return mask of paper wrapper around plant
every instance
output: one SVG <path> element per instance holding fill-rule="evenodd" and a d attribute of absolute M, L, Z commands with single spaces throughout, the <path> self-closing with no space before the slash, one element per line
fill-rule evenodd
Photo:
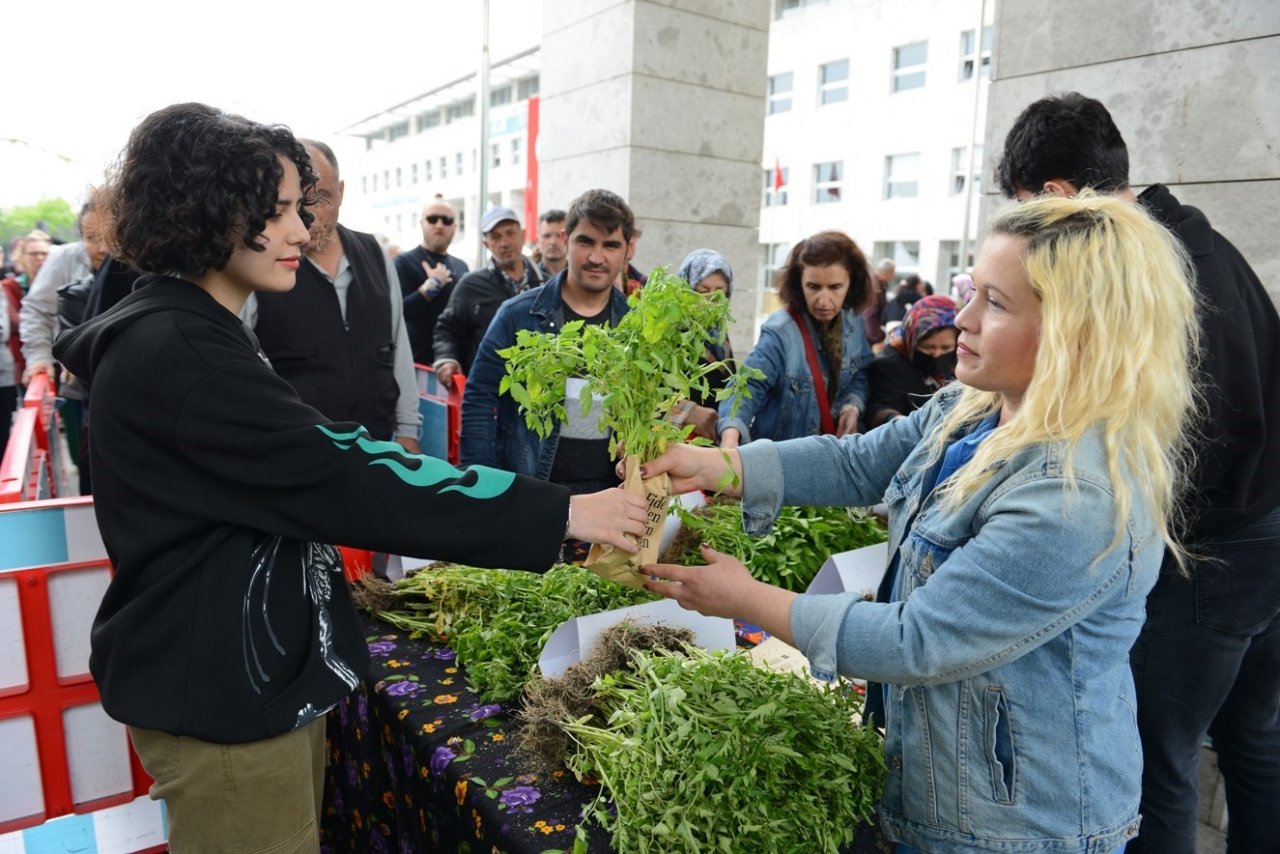
<path fill-rule="evenodd" d="M 639 571 L 639 567 L 657 561 L 663 528 L 670 500 L 670 480 L 666 474 L 645 480 L 640 477 L 640 459 L 634 455 L 628 455 L 625 460 L 625 476 L 622 488 L 630 492 L 644 496 L 648 504 L 645 532 L 638 542 L 640 548 L 638 553 L 630 554 L 608 544 L 593 544 L 584 565 L 599 576 L 629 587 L 642 588 L 646 577 Z"/>

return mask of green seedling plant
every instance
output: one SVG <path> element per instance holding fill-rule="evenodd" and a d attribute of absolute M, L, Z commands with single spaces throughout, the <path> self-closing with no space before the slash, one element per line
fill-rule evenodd
<path fill-rule="evenodd" d="M 619 448 L 645 462 L 659 456 L 670 444 L 689 441 L 693 425 L 676 423 L 667 416 L 681 401 L 709 393 L 708 376 L 725 367 L 725 363 L 702 360 L 708 345 L 718 343 L 730 319 L 728 301 L 723 293 L 699 294 L 683 280 L 657 267 L 644 287 L 629 297 L 630 310 L 615 327 L 569 322 L 557 334 L 520 330 L 514 345 L 498 352 L 506 362 L 506 374 L 500 382 L 499 393 L 509 393 L 521 409 L 528 427 L 545 439 L 566 418 L 565 381 L 574 376 L 586 380 L 578 402 L 584 414 L 591 413 L 595 397 L 602 399 L 599 424 L 610 432 L 609 454 L 617 456 Z M 724 388 L 716 391 L 716 400 L 749 398 L 747 381 L 761 372 L 740 365 Z M 692 441 L 709 445 L 703 438 Z"/>
<path fill-rule="evenodd" d="M 575 745 L 566 763 L 579 778 L 592 777 L 602 782 L 602 795 L 584 810 L 584 820 L 594 820 L 611 832 L 614 850 L 631 852 L 836 852 L 851 841 L 855 824 L 869 819 L 882 793 L 885 775 L 882 741 L 876 731 L 853 723 L 862 701 L 844 687 L 820 688 L 799 676 L 758 669 L 742 654 L 709 653 L 690 648 L 685 656 L 633 652 L 634 667 L 601 677 L 596 683 L 596 713 L 564 724 Z"/>
<path fill-rule="evenodd" d="M 568 619 L 650 601 L 658 598 L 644 591 L 612 584 L 580 566 L 558 564 L 544 574 L 454 566 L 425 569 L 397 582 L 392 589 L 398 605 L 378 612 L 377 617 L 415 636 L 448 643 L 466 670 L 469 688 L 487 702 L 509 702 L 519 697 L 526 683 L 538 674 L 537 661 L 552 632 Z"/>
<path fill-rule="evenodd" d="M 706 543 L 717 551 L 737 557 L 747 566 L 754 578 L 791 591 L 804 592 L 829 556 L 886 541 L 888 533 L 875 518 L 861 508 L 783 506 L 769 533 L 757 538 L 744 531 L 741 504 L 737 502 L 721 502 L 690 510 L 678 505 L 674 508 L 691 536 L 684 537 L 689 544 L 676 562 L 699 566 L 705 563 L 697 544 Z"/>

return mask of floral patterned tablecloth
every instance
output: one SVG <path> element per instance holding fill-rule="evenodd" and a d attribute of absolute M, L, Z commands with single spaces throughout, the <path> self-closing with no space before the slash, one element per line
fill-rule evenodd
<path fill-rule="evenodd" d="M 564 770 L 534 771 L 515 747 L 517 724 L 500 704 L 484 704 L 466 688 L 466 678 L 452 650 L 414 639 L 384 623 L 370 620 L 366 625 L 372 662 L 364 684 L 328 715 L 328 764 L 321 841 L 324 852 L 457 852 L 461 854 L 513 854 L 570 851 L 579 832 L 589 852 L 610 852 L 609 835 L 595 825 L 577 831 L 582 806 L 599 795 L 599 787 L 584 785 Z M 852 852 L 891 851 L 872 827 L 860 827 Z"/>

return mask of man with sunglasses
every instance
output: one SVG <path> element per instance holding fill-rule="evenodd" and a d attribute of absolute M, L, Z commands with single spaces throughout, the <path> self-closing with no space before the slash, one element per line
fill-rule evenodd
<path fill-rule="evenodd" d="M 469 271 L 467 262 L 446 253 L 457 232 L 457 216 L 454 207 L 437 194 L 424 208 L 421 220 L 422 244 L 410 251 L 401 253 L 394 259 L 403 299 L 403 313 L 409 336 L 414 362 L 429 365 L 433 363 L 434 329 L 456 282 Z"/>

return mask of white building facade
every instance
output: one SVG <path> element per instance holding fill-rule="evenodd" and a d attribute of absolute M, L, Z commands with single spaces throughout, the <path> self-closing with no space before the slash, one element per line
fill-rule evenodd
<path fill-rule="evenodd" d="M 756 289 L 755 307 L 761 317 L 773 309 L 771 274 L 797 239 L 830 227 L 850 233 L 870 259 L 894 257 L 900 273 L 915 272 L 945 292 L 951 274 L 959 270 L 964 231 L 977 235 L 977 180 L 985 165 L 983 148 L 969 143 L 984 130 L 994 0 L 770 0 L 768 78 L 759 82 L 767 110 L 764 127 L 725 128 L 723 133 L 763 133 L 764 158 L 760 170 L 759 267 L 755 276 L 738 274 L 738 287 Z M 407 247 L 420 241 L 418 218 L 424 203 L 438 192 L 458 208 L 462 223 L 453 253 L 473 263 L 480 257 L 478 187 L 481 162 L 477 75 L 471 74 L 370 117 L 343 132 L 364 139 L 363 151 L 343 167 L 348 196 L 343 219 Z M 542 62 L 535 32 L 529 46 L 513 57 L 495 62 L 490 73 L 487 203 L 507 205 L 531 218 L 536 215 L 538 76 Z M 659 247 L 643 246 L 646 261 L 674 266 L 682 259 L 662 257 Z M 679 104 L 672 105 L 670 121 L 680 122 Z"/>
<path fill-rule="evenodd" d="M 983 5 L 977 0 L 912 0 L 906 3 L 877 0 L 777 0 L 770 36 L 760 228 L 762 285 L 798 238 L 829 228 L 850 233 L 871 261 L 884 257 L 895 259 L 899 274 L 913 271 L 945 293 L 952 273 L 958 272 L 968 204 L 970 239 L 977 230 L 977 192 L 984 156 L 981 142 L 991 53 L 990 2 L 981 36 L 976 36 Z M 970 163 L 970 143 L 976 134 L 979 141 Z"/>

